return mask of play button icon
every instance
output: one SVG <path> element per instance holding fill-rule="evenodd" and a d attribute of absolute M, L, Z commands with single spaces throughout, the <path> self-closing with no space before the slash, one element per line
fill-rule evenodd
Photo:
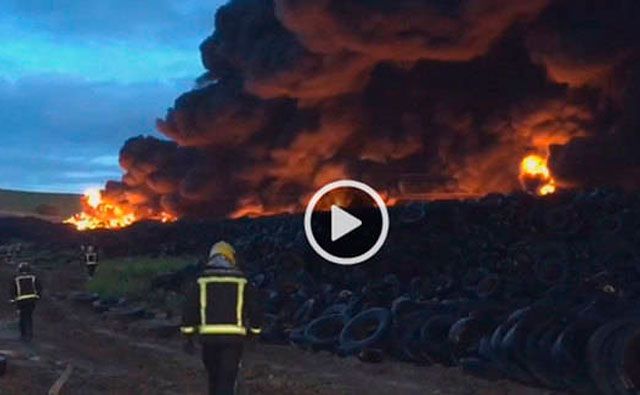
<path fill-rule="evenodd" d="M 388 214 L 384 201 L 374 189 L 363 183 L 352 180 L 340 180 L 326 185 L 316 192 L 310 200 L 305 211 L 304 226 L 307 239 L 310 245 L 319 256 L 333 263 L 344 265 L 350 265 L 364 262 L 376 254 L 384 244 L 389 230 L 389 221 Z"/>
<path fill-rule="evenodd" d="M 341 238 L 347 234 L 351 232 L 362 225 L 362 221 L 356 217 L 350 214 L 336 205 L 331 205 L 331 241 L 335 241 Z"/>

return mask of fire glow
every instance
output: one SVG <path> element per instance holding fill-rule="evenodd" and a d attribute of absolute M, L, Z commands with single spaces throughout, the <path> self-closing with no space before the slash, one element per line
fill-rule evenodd
<path fill-rule="evenodd" d="M 522 159 L 520 166 L 520 174 L 519 178 L 522 185 L 525 190 L 534 193 L 539 196 L 543 196 L 551 194 L 555 192 L 557 188 L 555 179 L 552 176 L 547 162 L 548 162 L 547 158 L 535 154 L 531 154 Z"/>
<path fill-rule="evenodd" d="M 141 213 L 129 207 L 107 199 L 99 189 L 89 189 L 84 194 L 81 200 L 83 211 L 74 215 L 62 222 L 75 226 L 80 231 L 100 229 L 121 229 L 141 220 L 148 220 L 159 221 L 164 223 L 177 221 L 177 217 L 165 212 L 155 213 Z"/>
<path fill-rule="evenodd" d="M 166 223 L 177 221 L 178 217 L 163 211 L 142 210 L 138 207 L 117 201 L 106 196 L 102 190 L 96 188 L 87 190 L 81 198 L 82 212 L 77 213 L 62 222 L 73 225 L 76 229 L 82 231 L 100 229 L 111 229 L 115 230 L 124 228 L 142 220 L 148 220 Z M 537 154 L 531 154 L 524 157 L 520 163 L 519 180 L 524 190 L 539 196 L 544 196 L 556 192 L 557 184 L 550 171 L 547 158 Z M 247 199 L 240 204 L 238 209 L 228 216 L 235 219 L 246 217 L 252 218 L 282 214 L 290 214 L 298 211 L 294 205 L 268 210 L 262 205 L 251 201 Z M 339 193 L 334 196 L 331 202 L 346 208 L 351 205 L 353 197 L 346 193 Z M 434 200 L 452 198 L 469 198 L 466 195 L 462 197 L 450 195 L 451 194 L 427 194 L 419 198 L 423 200 Z M 388 206 L 392 206 L 402 199 L 383 193 L 383 198 Z"/>

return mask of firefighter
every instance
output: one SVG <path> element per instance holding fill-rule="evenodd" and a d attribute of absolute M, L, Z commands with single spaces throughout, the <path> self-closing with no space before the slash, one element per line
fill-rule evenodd
<path fill-rule="evenodd" d="M 261 317 L 254 289 L 248 282 L 244 274 L 237 266 L 235 249 L 229 244 L 222 241 L 213 245 L 203 272 L 187 292 L 183 312 L 181 332 L 186 336 L 185 351 L 192 354 L 194 350 L 193 339 L 197 334 L 202 346 L 202 359 L 208 374 L 209 394 L 222 395 L 231 395 L 236 393 L 236 383 L 244 346 L 245 339 L 251 335 L 258 335 L 260 331 Z"/>
<path fill-rule="evenodd" d="M 37 276 L 32 273 L 30 266 L 27 262 L 21 262 L 18 267 L 18 272 L 11 283 L 10 290 L 10 296 L 11 302 L 15 304 L 19 314 L 19 324 L 22 341 L 31 342 L 33 335 L 33 323 L 32 316 L 38 300 L 42 294 L 42 286 Z"/>
<path fill-rule="evenodd" d="M 85 264 L 87 269 L 87 273 L 89 278 L 93 278 L 95 272 L 98 265 L 98 258 L 96 248 L 92 245 L 87 245 L 84 249 Z"/>

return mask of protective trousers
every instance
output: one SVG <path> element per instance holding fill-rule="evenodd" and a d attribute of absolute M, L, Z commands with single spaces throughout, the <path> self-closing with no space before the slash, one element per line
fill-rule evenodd
<path fill-rule="evenodd" d="M 24 301 L 19 303 L 18 307 L 19 317 L 19 324 L 21 339 L 28 342 L 32 340 L 33 336 L 33 312 L 35 308 L 35 302 L 31 301 Z"/>
<path fill-rule="evenodd" d="M 209 395 L 232 395 L 236 394 L 236 385 L 243 349 L 243 342 L 222 342 L 218 343 L 202 343 L 202 356 L 205 367 L 208 373 L 209 391 Z"/>

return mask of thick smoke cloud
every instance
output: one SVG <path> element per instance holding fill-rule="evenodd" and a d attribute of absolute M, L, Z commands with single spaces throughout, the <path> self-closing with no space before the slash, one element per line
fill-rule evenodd
<path fill-rule="evenodd" d="M 472 193 L 507 192 L 517 189 L 519 160 L 528 153 L 549 154 L 552 171 L 561 186 L 617 185 L 638 188 L 640 140 L 637 132 L 640 119 L 635 109 L 640 101 L 640 55 L 636 37 L 640 36 L 640 4 L 634 0 L 598 1 L 556 0 L 511 1 L 487 0 L 233 0 L 217 12 L 214 33 L 200 45 L 205 72 L 197 81 L 197 87 L 179 97 L 157 126 L 172 142 L 140 137 L 129 140 L 121 151 L 121 164 L 125 171 L 122 182 L 107 185 L 113 196 L 146 208 L 196 216 L 236 215 L 297 210 L 318 185 L 347 176 L 368 182 L 393 198 L 418 198 L 432 192 Z"/>

